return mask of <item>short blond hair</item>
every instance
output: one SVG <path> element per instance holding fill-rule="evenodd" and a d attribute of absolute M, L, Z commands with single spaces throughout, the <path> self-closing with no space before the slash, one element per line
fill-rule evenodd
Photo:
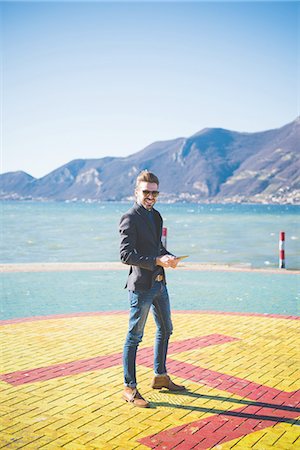
<path fill-rule="evenodd" d="M 144 182 L 155 183 L 159 186 L 159 180 L 157 176 L 151 172 L 150 172 L 147 170 L 143 170 L 137 177 L 136 182 L 136 186 L 137 188 L 140 183 L 140 182 Z"/>

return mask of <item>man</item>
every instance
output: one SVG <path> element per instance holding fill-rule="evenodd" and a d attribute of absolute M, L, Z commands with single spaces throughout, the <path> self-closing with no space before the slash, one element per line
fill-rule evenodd
<path fill-rule="evenodd" d="M 137 389 L 136 370 L 136 357 L 138 345 L 142 340 L 144 329 L 150 308 L 152 308 L 156 326 L 156 337 L 154 349 L 154 378 L 152 382 L 152 389 L 166 388 L 172 391 L 181 391 L 186 387 L 174 384 L 167 373 L 166 361 L 169 338 L 172 333 L 172 325 L 169 298 L 166 285 L 164 268 L 176 268 L 179 260 L 168 252 L 161 242 L 162 230 L 162 218 L 159 212 L 153 208 L 159 194 L 159 180 L 152 172 L 144 171 L 137 176 L 135 192 L 136 201 L 133 207 L 122 216 L 120 223 L 120 233 L 121 237 L 120 254 L 121 261 L 125 264 L 131 265 L 126 286 L 129 292 L 130 307 L 129 326 L 128 333 L 125 341 L 123 357 L 124 377 L 125 388 L 122 397 L 126 401 L 136 406 L 143 407 L 149 407 L 149 403 L 143 398 Z"/>

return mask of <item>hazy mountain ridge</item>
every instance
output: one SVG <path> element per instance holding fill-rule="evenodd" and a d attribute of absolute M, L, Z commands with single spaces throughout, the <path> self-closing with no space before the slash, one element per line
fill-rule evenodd
<path fill-rule="evenodd" d="M 161 199 L 165 201 L 228 202 L 300 203 L 300 118 L 278 129 L 254 133 L 242 133 L 219 128 L 206 128 L 190 137 L 152 143 L 144 149 L 127 157 L 108 157 L 97 159 L 81 159 L 70 162 L 39 179 L 34 178 L 23 172 L 13 172 L 0 175 L 0 199 L 23 199 L 73 201 L 96 201 L 125 200 L 133 195 L 135 178 L 139 171 L 146 168 L 156 173 L 160 179 Z"/>

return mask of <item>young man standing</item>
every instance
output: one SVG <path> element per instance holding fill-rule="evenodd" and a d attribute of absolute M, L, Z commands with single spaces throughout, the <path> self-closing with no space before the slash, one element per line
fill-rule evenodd
<path fill-rule="evenodd" d="M 122 216 L 120 223 L 121 244 L 120 249 L 120 258 L 123 263 L 131 266 L 126 286 L 129 292 L 130 307 L 129 328 L 124 347 L 123 360 L 125 389 L 122 396 L 124 400 L 140 407 L 149 407 L 149 403 L 143 398 L 137 389 L 136 370 L 136 357 L 138 345 L 142 340 L 144 329 L 150 308 L 152 308 L 156 326 L 156 337 L 154 349 L 154 378 L 152 382 L 152 388 L 157 389 L 166 388 L 172 391 L 183 391 L 186 387 L 174 384 L 167 373 L 166 361 L 169 338 L 172 333 L 172 324 L 169 298 L 166 286 L 164 268 L 176 268 L 179 260 L 168 252 L 161 242 L 162 230 L 162 218 L 159 212 L 153 208 L 159 194 L 159 180 L 152 172 L 144 171 L 137 176 L 135 192 L 136 201 L 133 207 Z"/>

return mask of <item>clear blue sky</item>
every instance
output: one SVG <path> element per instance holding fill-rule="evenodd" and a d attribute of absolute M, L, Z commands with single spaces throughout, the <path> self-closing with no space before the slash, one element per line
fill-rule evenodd
<path fill-rule="evenodd" d="M 124 2 L 49 2 L 7 2 L 1 4 L 2 28 L 1 37 L 3 74 L 2 91 L 2 172 L 23 170 L 38 178 L 75 158 L 98 158 L 106 156 L 126 156 L 140 150 L 154 141 L 171 139 L 181 136 L 189 136 L 206 127 L 219 127 L 250 132 L 280 127 L 294 120 L 299 114 L 299 2 L 278 2 Z"/>

